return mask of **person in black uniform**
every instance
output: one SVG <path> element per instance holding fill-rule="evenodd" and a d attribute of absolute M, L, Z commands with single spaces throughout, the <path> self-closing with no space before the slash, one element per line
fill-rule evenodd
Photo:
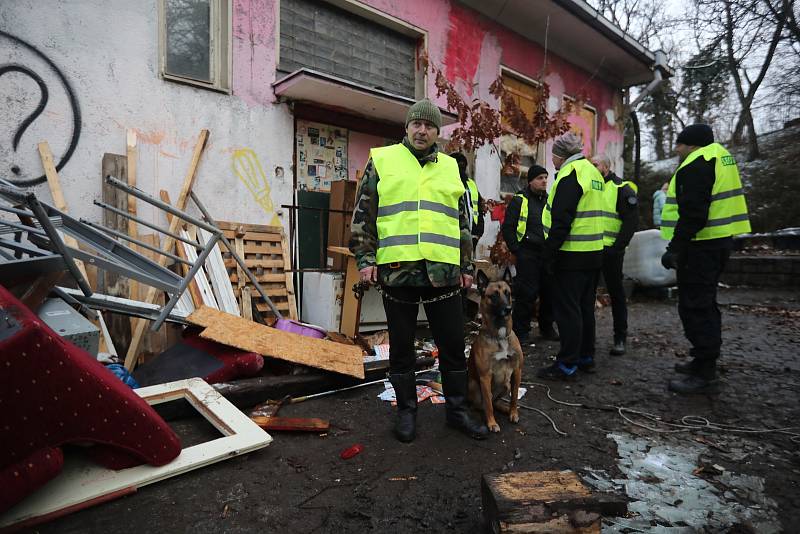
<path fill-rule="evenodd" d="M 469 177 L 467 172 L 468 164 L 466 156 L 460 152 L 454 152 L 449 155 L 457 161 L 461 180 L 464 185 L 467 198 L 467 204 L 471 215 L 470 226 L 473 242 L 473 251 L 477 251 L 477 244 L 484 232 L 484 200 L 478 191 L 477 185 L 475 181 Z"/>
<path fill-rule="evenodd" d="M 622 282 L 625 250 L 638 227 L 638 201 L 635 185 L 620 178 L 612 171 L 610 159 L 605 155 L 597 155 L 592 161 L 605 179 L 604 193 L 607 200 L 604 211 L 610 210 L 603 218 L 611 221 L 611 228 L 604 228 L 604 241 L 602 275 L 611 300 L 614 342 L 609 354 L 618 356 L 626 353 L 627 323 L 627 312 L 626 299 Z M 610 212 L 613 204 L 614 211 Z"/>
<path fill-rule="evenodd" d="M 544 244 L 544 238 L 541 215 L 547 200 L 547 172 L 545 168 L 535 165 L 529 168 L 527 175 L 528 185 L 514 196 L 507 207 L 505 217 L 501 228 L 503 237 L 510 251 L 516 258 L 516 276 L 513 283 L 513 329 L 522 344 L 528 342 L 535 301 L 539 297 L 539 326 L 542 337 L 549 339 L 559 339 L 553 325 L 552 309 L 550 304 L 549 289 L 543 264 L 542 248 Z"/>
<path fill-rule="evenodd" d="M 717 300 L 717 285 L 733 247 L 733 236 L 751 232 L 746 202 L 735 158 L 723 147 L 715 142 L 711 126 L 704 124 L 693 124 L 686 127 L 677 137 L 675 151 L 679 156 L 680 164 L 670 182 L 662 215 L 661 228 L 662 237 L 671 241 L 661 260 L 664 267 L 676 269 L 678 286 L 678 310 L 686 337 L 692 345 L 690 352 L 691 362 L 675 364 L 675 370 L 686 377 L 670 380 L 668 388 L 675 393 L 716 393 L 718 386 L 716 367 L 722 347 L 721 316 Z"/>

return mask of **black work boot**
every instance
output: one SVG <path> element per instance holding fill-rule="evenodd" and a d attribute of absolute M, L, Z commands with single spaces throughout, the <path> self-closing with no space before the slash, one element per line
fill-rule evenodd
<path fill-rule="evenodd" d="M 416 436 L 416 419 L 417 409 L 416 376 L 413 372 L 398 374 L 389 374 L 389 380 L 394 388 L 397 402 L 397 416 L 394 427 L 394 434 L 399 441 L 406 443 L 413 441 Z"/>
<path fill-rule="evenodd" d="M 698 372 L 698 367 L 699 367 L 697 359 L 693 359 L 684 363 L 675 363 L 674 370 L 678 373 L 688 375 L 696 375 Z"/>
<path fill-rule="evenodd" d="M 488 428 L 480 422 L 473 419 L 470 414 L 470 409 L 467 399 L 467 386 L 468 382 L 467 371 L 442 371 L 442 387 L 446 402 L 446 421 L 448 425 L 457 429 L 475 439 L 486 439 L 488 435 Z"/>
<path fill-rule="evenodd" d="M 609 352 L 611 355 L 618 356 L 624 355 L 626 352 L 626 336 L 615 336 L 614 340 L 614 344 L 612 348 Z"/>
<path fill-rule="evenodd" d="M 706 361 L 700 360 L 693 360 L 690 364 L 695 362 L 695 372 L 682 379 L 674 379 L 669 381 L 668 388 L 671 391 L 683 394 L 710 394 L 717 393 L 719 385 L 716 374 L 716 360 L 710 360 Z"/>

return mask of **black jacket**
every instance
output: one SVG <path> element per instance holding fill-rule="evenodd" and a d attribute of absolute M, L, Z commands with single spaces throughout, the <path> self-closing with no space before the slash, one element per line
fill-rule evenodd
<path fill-rule="evenodd" d="M 616 206 L 616 211 L 621 218 L 621 227 L 614 244 L 611 248 L 622 253 L 630 242 L 631 238 L 638 228 L 638 201 L 636 193 L 629 185 L 625 185 L 618 192 Z M 616 176 L 613 172 L 609 171 L 605 178 L 606 183 L 611 182 L 617 184 L 621 184 L 623 180 Z"/>
<path fill-rule="evenodd" d="M 716 179 L 715 172 L 716 158 L 707 161 L 704 157 L 699 157 L 678 171 L 675 177 L 675 186 L 679 217 L 670 246 L 673 251 L 684 251 L 697 233 L 704 228 L 707 222 L 713 187 Z M 732 237 L 697 241 L 692 243 L 693 248 L 704 248 L 711 249 L 731 246 Z"/>
<path fill-rule="evenodd" d="M 514 254 L 521 248 L 540 251 L 544 244 L 544 236 L 541 217 L 547 198 L 546 192 L 535 194 L 527 187 L 517 193 L 526 196 L 528 203 L 528 217 L 526 223 L 526 233 L 521 243 L 517 238 L 517 226 L 521 210 L 522 200 L 519 196 L 513 196 L 506 209 L 505 216 L 501 229 L 503 237 L 510 251 Z"/>
<path fill-rule="evenodd" d="M 569 174 L 562 178 L 556 191 L 551 209 L 551 227 L 544 245 L 545 262 L 552 261 L 554 269 L 575 270 L 589 270 L 600 269 L 602 265 L 602 250 L 589 252 L 559 251 L 569 233 L 577 211 L 577 207 L 583 193 L 577 179 L 577 174 L 574 170 Z"/>

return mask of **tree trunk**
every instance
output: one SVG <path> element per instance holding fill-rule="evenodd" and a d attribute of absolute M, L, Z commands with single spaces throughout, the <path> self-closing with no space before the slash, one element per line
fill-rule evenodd
<path fill-rule="evenodd" d="M 760 156 L 759 148 L 753 118 L 748 108 L 747 116 L 746 116 L 748 131 L 748 150 L 747 161 L 752 161 L 759 158 Z"/>

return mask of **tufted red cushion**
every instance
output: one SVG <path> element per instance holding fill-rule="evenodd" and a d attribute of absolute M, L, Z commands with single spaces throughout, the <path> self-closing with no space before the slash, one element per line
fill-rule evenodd
<path fill-rule="evenodd" d="M 62 339 L 0 285 L 0 306 L 21 328 L 0 341 L 0 471 L 13 474 L 16 467 L 27 466 L 27 481 L 43 482 L 53 477 L 35 471 L 40 469 L 48 473 L 53 470 L 54 462 L 29 465 L 38 451 L 48 451 L 68 442 L 91 442 L 108 445 L 121 452 L 118 461 L 101 448 L 96 456 L 107 460 L 106 465 L 117 463 L 117 467 L 130 466 L 132 459 L 155 465 L 165 465 L 181 452 L 180 440 L 155 411 L 132 390 L 83 350 Z M 0 488 L 9 489 L 12 497 L 24 496 L 35 488 L 31 483 L 17 484 L 12 480 L 0 480 Z"/>
<path fill-rule="evenodd" d="M 207 375 L 204 379 L 209 384 L 229 381 L 237 378 L 254 376 L 263 368 L 264 362 L 263 356 L 254 352 L 249 352 L 201 338 L 199 335 L 191 335 L 183 338 L 181 342 L 214 356 L 223 364 L 221 368 Z"/>

